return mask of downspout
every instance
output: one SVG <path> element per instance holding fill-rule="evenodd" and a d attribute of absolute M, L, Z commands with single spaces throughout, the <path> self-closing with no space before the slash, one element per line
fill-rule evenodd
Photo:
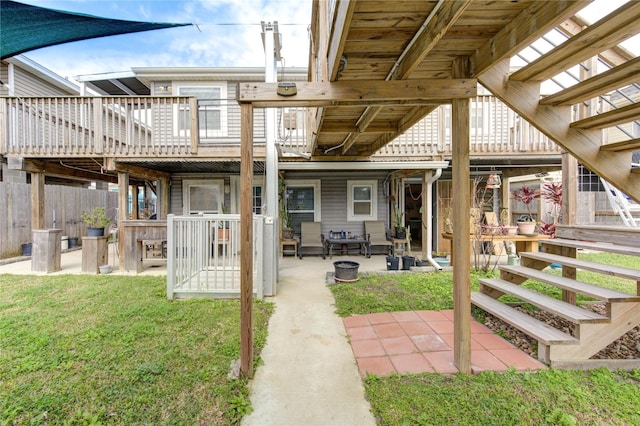
<path fill-rule="evenodd" d="M 431 226 L 433 217 L 432 198 L 433 191 L 432 188 L 433 183 L 441 177 L 442 173 L 442 169 L 436 169 L 436 173 L 425 181 L 426 185 L 426 205 L 427 224 L 428 222 L 427 231 L 426 259 L 431 265 L 441 272 L 442 268 L 432 257 L 432 246 L 433 230 L 433 226 Z"/>

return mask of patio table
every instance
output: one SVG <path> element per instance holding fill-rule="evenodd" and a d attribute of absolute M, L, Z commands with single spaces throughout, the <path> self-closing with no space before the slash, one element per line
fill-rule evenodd
<path fill-rule="evenodd" d="M 349 245 L 358 245 L 359 247 L 360 253 L 368 258 L 371 256 L 370 241 L 362 237 L 358 237 L 354 238 L 333 238 L 325 239 L 325 247 L 331 259 L 335 244 L 340 246 L 341 254 L 348 254 Z"/>

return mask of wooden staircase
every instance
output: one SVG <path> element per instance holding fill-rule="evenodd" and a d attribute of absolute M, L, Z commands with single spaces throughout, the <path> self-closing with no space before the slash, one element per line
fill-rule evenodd
<path fill-rule="evenodd" d="M 580 249 L 594 250 L 638 256 L 640 263 L 640 232 L 622 239 L 617 235 L 621 232 L 629 233 L 628 228 L 602 229 L 589 233 L 590 239 L 597 234 L 601 234 L 602 242 L 580 240 L 571 238 L 580 234 L 575 227 L 559 227 L 558 235 L 568 237 L 541 241 L 542 252 L 521 253 L 521 266 L 500 266 L 500 278 L 481 279 L 480 292 L 472 293 L 471 300 L 473 304 L 523 332 L 538 341 L 538 359 L 557 368 L 592 368 L 603 366 L 614 368 L 640 368 L 640 360 L 593 360 L 589 358 L 640 324 L 640 269 L 608 265 L 576 259 L 576 252 Z M 568 334 L 495 299 L 507 293 L 520 300 L 573 323 L 573 332 Z M 612 276 L 620 277 L 636 281 L 637 291 L 635 295 L 624 293 L 576 280 L 576 268 Z M 520 286 L 528 280 L 536 280 L 563 290 L 563 301 Z M 581 294 L 605 303 L 607 315 L 601 315 L 575 304 L 575 294 Z M 562 265 L 562 277 L 543 270 L 552 263 Z M 617 244 L 612 241 L 623 241 L 632 238 L 634 245 Z"/>

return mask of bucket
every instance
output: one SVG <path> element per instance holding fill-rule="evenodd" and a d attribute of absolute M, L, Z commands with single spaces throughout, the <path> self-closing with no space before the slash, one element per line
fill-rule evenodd
<path fill-rule="evenodd" d="M 508 266 L 509 265 L 515 266 L 520 265 L 520 260 L 518 256 L 513 255 L 509 255 L 507 259 Z"/>
<path fill-rule="evenodd" d="M 112 268 L 110 264 L 109 266 L 108 264 L 106 265 L 99 265 L 99 268 L 100 274 L 108 274 L 112 272 Z"/>
<path fill-rule="evenodd" d="M 415 257 L 411 256 L 403 256 L 402 259 L 402 269 L 405 270 L 410 270 L 410 267 L 415 266 Z"/>
<path fill-rule="evenodd" d="M 69 237 L 67 236 L 62 236 L 61 239 L 61 249 L 63 250 L 67 250 L 69 247 Z"/>
<path fill-rule="evenodd" d="M 359 263 L 351 261 L 334 261 L 335 275 L 335 280 L 342 282 L 353 282 L 357 280 L 358 269 L 359 267 Z"/>
<path fill-rule="evenodd" d="M 387 270 L 398 270 L 399 268 L 399 258 L 394 256 L 386 256 L 386 260 Z"/>

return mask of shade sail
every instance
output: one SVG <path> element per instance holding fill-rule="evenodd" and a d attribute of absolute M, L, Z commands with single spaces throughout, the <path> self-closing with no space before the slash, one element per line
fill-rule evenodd
<path fill-rule="evenodd" d="M 187 23 L 159 23 L 123 20 L 104 18 L 83 14 L 67 12 L 39 7 L 8 0 L 0 0 L 0 60 L 28 51 L 44 47 L 68 42 L 114 35 L 191 25 Z"/>

